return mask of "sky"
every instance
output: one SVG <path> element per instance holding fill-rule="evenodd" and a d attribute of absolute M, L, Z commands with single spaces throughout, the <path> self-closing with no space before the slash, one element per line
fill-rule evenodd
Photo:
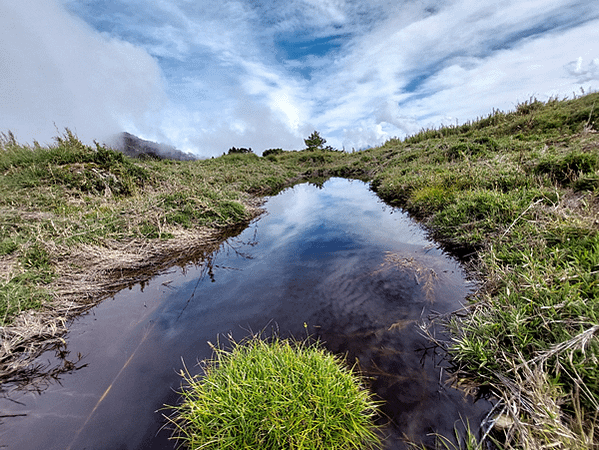
<path fill-rule="evenodd" d="M 528 99 L 570 98 L 599 89 L 599 2 L 592 0 L 223 0 L 0 0 L 0 132 L 13 132 L 19 142 L 49 144 L 68 127 L 84 142 L 105 141 L 121 130 L 204 157 L 220 155 L 232 146 L 251 148 L 258 154 L 268 148 L 303 149 L 305 139 L 316 129 L 333 147 L 350 151 L 378 145 L 393 137 L 403 138 L 425 128 L 464 123 L 489 114 L 496 108 L 507 112 Z"/>

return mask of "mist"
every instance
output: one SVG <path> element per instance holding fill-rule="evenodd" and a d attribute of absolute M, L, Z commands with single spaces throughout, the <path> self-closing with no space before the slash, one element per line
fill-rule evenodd
<path fill-rule="evenodd" d="M 163 77 L 159 65 L 144 49 L 95 31 L 80 19 L 67 12 L 58 2 L 44 0 L 20 0 L 0 3 L 0 132 L 12 132 L 20 143 L 31 143 L 35 140 L 43 144 L 51 143 L 54 137 L 68 128 L 85 142 L 104 139 L 126 129 L 143 124 L 147 116 L 161 109 L 166 102 Z"/>

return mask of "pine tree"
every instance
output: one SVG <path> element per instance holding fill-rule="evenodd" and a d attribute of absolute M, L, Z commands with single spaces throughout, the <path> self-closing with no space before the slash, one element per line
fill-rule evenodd
<path fill-rule="evenodd" d="M 324 145 L 327 141 L 321 137 L 317 131 L 314 131 L 308 138 L 304 140 L 305 143 L 307 147 L 307 150 L 316 150 L 323 149 Z"/>

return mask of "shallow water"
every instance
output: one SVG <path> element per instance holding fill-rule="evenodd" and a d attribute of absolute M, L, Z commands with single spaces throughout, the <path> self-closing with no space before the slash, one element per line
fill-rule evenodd
<path fill-rule="evenodd" d="M 333 179 L 326 182 L 323 189 L 305 183 L 268 200 L 266 214 L 238 236 L 230 239 L 208 260 L 164 273 L 143 287 L 135 286 L 102 303 L 74 323 L 66 339 L 70 355 L 82 354 L 84 367 L 45 384 L 40 391 L 12 391 L 0 400 L 0 446 L 18 450 L 51 449 L 171 449 L 175 447 L 159 410 L 165 404 L 175 404 L 181 379 L 178 374 L 184 363 L 192 374 L 200 372 L 196 362 L 212 355 L 207 342 L 223 341 L 229 332 L 238 340 L 253 332 L 276 329 L 283 336 L 306 337 L 305 323 L 310 334 L 321 339 L 330 350 L 346 356 L 350 363 L 357 362 L 372 379 L 372 388 L 385 402 L 384 411 L 391 423 L 386 428 L 386 449 L 404 449 L 403 436 L 431 444 L 434 431 L 451 436 L 460 417 L 477 425 L 488 409 L 485 401 L 476 404 L 445 384 L 436 353 L 419 333 L 417 325 L 432 313 L 443 313 L 458 309 L 473 287 L 465 278 L 459 264 L 427 239 L 421 229 L 400 212 L 384 206 L 363 182 Z M 55 364 L 55 355 L 45 354 L 40 361 Z"/>

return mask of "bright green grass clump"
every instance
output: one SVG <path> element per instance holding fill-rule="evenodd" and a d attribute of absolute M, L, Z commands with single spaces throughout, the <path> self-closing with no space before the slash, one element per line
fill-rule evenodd
<path fill-rule="evenodd" d="M 204 363 L 204 376 L 191 377 L 188 373 L 182 373 L 188 386 L 182 391 L 183 403 L 175 408 L 176 416 L 173 420 L 177 429 L 177 437 L 190 449 L 268 450 L 293 449 L 325 450 L 380 448 L 380 440 L 375 431 L 376 402 L 362 385 L 360 377 L 339 359 L 318 346 L 276 339 L 267 342 L 258 338 L 253 338 L 242 344 L 233 343 L 232 351 L 214 348 L 214 358 Z"/>

